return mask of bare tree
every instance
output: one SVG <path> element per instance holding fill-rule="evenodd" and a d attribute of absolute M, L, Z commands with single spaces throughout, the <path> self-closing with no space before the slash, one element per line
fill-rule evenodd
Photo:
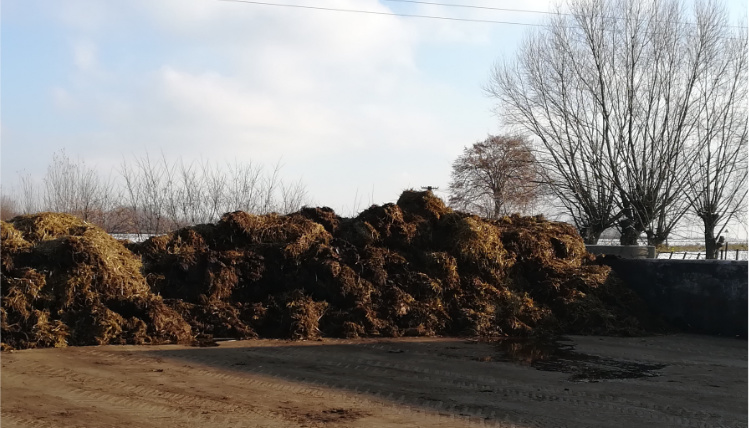
<path fill-rule="evenodd" d="M 175 226 L 173 219 L 174 213 L 170 211 L 170 203 L 175 203 L 174 186 L 173 187 L 174 170 L 162 155 L 162 161 L 153 161 L 147 153 L 144 157 L 134 159 L 134 166 L 123 160 L 120 167 L 120 174 L 124 183 L 124 197 L 125 203 L 122 212 L 131 215 L 133 225 L 139 234 L 155 234 L 162 233 Z"/>
<path fill-rule="evenodd" d="M 300 210 L 305 205 L 307 198 L 307 191 L 301 179 L 299 180 L 288 184 L 283 182 L 281 184 L 280 207 L 281 213 L 286 214 L 292 213 Z"/>
<path fill-rule="evenodd" d="M 6 221 L 22 213 L 20 205 L 14 197 L 10 195 L 3 192 L 1 187 L 0 190 L 0 220 Z"/>
<path fill-rule="evenodd" d="M 52 163 L 48 166 L 46 175 L 43 180 L 44 186 L 44 205 L 46 209 L 56 212 L 72 212 L 77 208 L 78 190 L 78 183 L 80 181 L 80 169 L 67 156 L 64 151 L 57 153 L 53 153 Z"/>
<path fill-rule="evenodd" d="M 705 49 L 705 66 L 709 71 L 701 75 L 697 83 L 698 101 L 698 124 L 693 140 L 697 156 L 692 168 L 687 195 L 690 207 L 703 223 L 707 258 L 716 258 L 719 248 L 719 237 L 730 221 L 745 211 L 747 193 L 747 31 L 732 31 L 721 25 L 726 19 L 706 13 L 699 15 L 697 26 L 701 31 L 724 36 L 713 38 Z"/>
<path fill-rule="evenodd" d="M 226 199 L 227 177 L 220 168 L 206 161 L 202 165 L 202 171 L 204 184 L 205 196 L 207 198 L 208 216 L 211 219 L 217 219 L 224 213 L 229 210 L 226 203 Z"/>
<path fill-rule="evenodd" d="M 119 172 L 122 178 L 124 187 L 122 205 L 123 203 L 122 211 L 129 214 L 130 221 L 132 228 L 130 231 L 138 234 L 145 233 L 142 223 L 141 212 L 143 205 L 143 197 L 140 180 L 137 172 L 125 159 L 121 162 Z"/>
<path fill-rule="evenodd" d="M 100 226 L 113 233 L 159 234 L 187 225 L 217 221 L 226 212 L 241 210 L 256 213 L 280 212 L 287 213 L 299 210 L 307 201 L 307 191 L 301 180 L 294 182 L 282 181 L 280 162 L 270 173 L 264 174 L 261 166 L 236 162 L 225 166 L 208 161 L 187 163 L 180 159 L 171 162 L 163 153 L 158 161 L 147 154 L 139 158 L 123 159 L 119 168 L 119 181 L 104 177 L 81 161 L 73 161 L 62 151 L 54 155 L 43 181 L 44 186 L 38 187 L 29 174 L 19 174 L 20 191 L 17 200 L 3 190 L 1 204 L 3 216 L 37 212 L 42 209 L 70 213 Z"/>
<path fill-rule="evenodd" d="M 228 165 L 228 169 L 230 176 L 227 199 L 227 203 L 231 206 L 230 210 L 242 210 L 248 212 L 256 212 L 258 209 L 258 197 L 260 190 L 262 168 L 251 163 L 242 163 L 237 162 Z"/>
<path fill-rule="evenodd" d="M 138 233 L 158 233 L 191 224 L 214 222 L 224 213 L 237 210 L 259 213 L 275 211 L 289 212 L 298 210 L 306 201 L 306 190 L 301 181 L 287 184 L 280 177 L 280 164 L 269 174 L 263 174 L 262 168 L 249 163 L 228 164 L 224 167 L 206 160 L 187 164 L 181 159 L 171 163 L 164 155 L 155 163 L 147 153 L 144 157 L 135 159 L 135 167 L 124 160 L 119 170 L 123 179 L 125 204 L 117 211 L 121 214 L 132 213 Z"/>
<path fill-rule="evenodd" d="M 500 101 L 498 113 L 507 124 L 521 127 L 537 136 L 547 150 L 541 158 L 556 193 L 565 204 L 581 230 L 590 229 L 590 241 L 615 222 L 622 233 L 622 244 L 636 244 L 639 236 L 645 232 L 650 244 L 662 243 L 690 206 L 684 197 L 694 154 L 689 143 L 697 128 L 698 79 L 709 72 L 707 50 L 725 24 L 696 26 L 691 24 L 680 0 L 568 0 L 569 13 L 555 15 L 543 29 L 529 36 L 522 45 L 516 61 L 496 66 L 487 91 Z M 699 20 L 720 20 L 719 4 L 697 5 L 694 15 Z"/>
<path fill-rule="evenodd" d="M 169 162 L 162 151 L 161 160 L 161 168 L 163 168 L 163 182 L 164 206 L 165 216 L 167 220 L 169 229 L 174 229 L 185 225 L 182 217 L 180 201 L 184 198 L 184 190 L 178 181 L 178 167 L 176 163 L 173 164 Z"/>
<path fill-rule="evenodd" d="M 153 162 L 148 154 L 136 160 L 136 167 L 139 173 L 141 197 L 143 209 L 142 212 L 144 219 L 146 232 L 152 234 L 158 234 L 165 231 L 164 222 L 165 212 L 166 194 L 163 183 L 165 172 L 157 163 Z"/>
<path fill-rule="evenodd" d="M 19 174 L 20 196 L 21 201 L 20 205 L 22 214 L 32 214 L 40 211 L 42 206 L 41 195 L 35 182 L 29 173 L 21 172 Z"/>
<path fill-rule="evenodd" d="M 44 192 L 43 197 L 45 209 L 57 212 L 66 212 L 77 216 L 86 221 L 94 223 L 106 228 L 106 213 L 111 209 L 112 197 L 114 191 L 112 181 L 101 177 L 97 171 L 86 166 L 84 161 L 73 162 L 63 150 L 53 154 L 53 159 L 43 180 L 44 184 Z"/>
<path fill-rule="evenodd" d="M 514 212 L 525 212 L 538 195 L 540 183 L 536 160 L 529 140 L 519 136 L 489 136 L 486 140 L 478 142 L 464 149 L 464 153 L 453 162 L 449 202 L 455 208 L 477 213 L 488 218 L 496 218 Z"/>
<path fill-rule="evenodd" d="M 180 159 L 178 168 L 179 176 L 179 182 L 181 198 L 179 199 L 180 217 L 188 224 L 194 224 L 203 223 L 208 221 L 207 215 L 204 214 L 205 198 L 203 191 L 203 183 L 202 176 L 197 173 L 199 169 L 194 163 L 186 164 L 183 159 Z"/>
<path fill-rule="evenodd" d="M 280 184 L 280 180 L 279 176 L 282 166 L 279 160 L 275 166 L 271 173 L 265 176 L 261 184 L 261 190 L 260 201 L 261 199 L 260 213 L 264 214 L 276 211 L 278 211 L 275 193 Z"/>

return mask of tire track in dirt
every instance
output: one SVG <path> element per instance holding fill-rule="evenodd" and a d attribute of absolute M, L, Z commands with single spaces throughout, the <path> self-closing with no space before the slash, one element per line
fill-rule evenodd
<path fill-rule="evenodd" d="M 580 345 L 583 354 L 612 358 L 625 363 L 665 363 L 667 367 L 675 366 L 705 369 L 712 372 L 712 367 L 720 367 L 727 371 L 742 370 L 746 374 L 747 366 L 746 341 L 735 341 L 729 338 L 717 338 L 706 336 L 684 335 L 672 335 L 653 338 L 593 338 L 589 336 L 570 336 L 574 342 L 588 342 Z M 598 400 L 608 400 L 619 404 L 642 407 L 652 410 L 664 412 L 675 412 L 676 416 L 699 419 L 716 416 L 708 412 L 655 404 L 650 401 L 630 400 L 620 396 L 586 391 L 568 391 L 564 394 Z M 474 375 L 459 373 L 457 377 L 493 384 L 510 385 L 517 386 L 517 382 L 509 382 L 503 379 L 488 378 L 484 375 Z M 402 349 L 401 343 L 386 343 L 366 344 L 361 346 L 387 352 Z M 664 359 L 662 355 L 648 358 L 635 346 L 647 341 L 647 349 L 670 353 L 670 359 Z M 666 386 L 669 393 L 674 394 L 694 392 L 694 385 L 686 385 L 670 383 Z M 426 373 L 438 373 L 443 376 L 455 376 L 455 372 L 447 370 L 436 372 L 417 365 L 408 367 L 408 371 Z M 546 393 L 559 394 L 559 388 L 532 387 L 529 391 L 537 390 Z M 433 352 L 424 352 L 409 348 L 409 354 L 423 356 L 429 359 L 434 357 Z M 622 357 L 619 352 L 623 349 L 631 352 L 633 348 L 638 349 L 637 358 Z M 690 343 L 693 339 L 713 346 L 684 346 L 685 342 Z M 591 343 L 599 346 L 604 339 L 607 343 L 609 348 L 597 349 L 592 349 Z M 461 364 L 485 364 L 472 361 L 461 361 Z M 703 361 L 702 357 L 711 357 L 711 361 Z M 666 376 L 661 374 L 656 377 Z M 467 341 L 473 343 L 482 342 Z M 741 378 L 745 385 L 745 379 Z"/>
<path fill-rule="evenodd" d="M 274 371 L 261 368 L 256 368 L 248 370 L 237 370 L 237 367 L 230 364 L 222 365 L 209 357 L 203 358 L 190 358 L 190 362 L 199 366 L 190 366 L 190 372 L 246 386 L 254 386 L 272 390 L 308 396 L 312 398 L 334 401 L 349 400 L 364 408 L 375 408 L 387 412 L 403 413 L 410 412 L 436 417 L 451 426 L 459 421 L 470 426 L 495 426 L 501 428 L 511 426 L 503 423 L 490 421 L 487 416 L 471 414 L 442 406 L 420 406 L 397 399 L 391 394 L 382 394 L 373 389 L 357 387 L 352 384 L 350 393 L 343 393 L 338 390 L 330 390 L 337 387 L 333 382 L 316 381 L 311 379 L 303 380 L 299 377 L 282 376 Z M 156 358 L 144 358 L 105 352 L 95 350 L 91 350 L 86 352 L 101 358 L 110 358 L 121 361 L 142 364 L 151 364 Z M 281 378 L 294 384 L 281 384 L 276 380 Z M 242 374 L 260 376 L 261 378 L 242 376 Z M 201 368 L 200 366 L 210 367 L 210 369 Z"/>
<path fill-rule="evenodd" d="M 325 402 L 343 403 L 348 402 L 362 409 L 373 409 L 383 413 L 402 415 L 415 414 L 422 418 L 426 417 L 442 426 L 487 426 L 508 427 L 509 425 L 496 423 L 487 425 L 487 421 L 451 414 L 442 414 L 415 407 L 404 406 L 389 400 L 383 395 L 366 398 L 357 394 L 344 394 L 326 389 L 324 385 L 310 387 L 304 384 L 281 383 L 275 378 L 269 378 L 263 372 L 239 374 L 223 372 L 219 368 L 203 369 L 200 362 L 196 361 L 185 371 L 200 377 L 208 376 L 228 384 L 248 386 L 267 391 L 273 391 L 286 394 L 302 395 Z M 226 404 L 218 400 L 210 400 L 203 397 L 197 398 L 188 394 L 165 391 L 155 388 L 129 385 L 125 382 L 109 382 L 110 387 L 125 392 L 138 395 L 150 402 L 160 400 L 178 400 L 182 406 L 200 403 L 202 407 L 211 410 L 217 410 Z M 95 357 L 98 363 L 110 366 L 116 362 L 149 367 L 162 358 L 147 358 L 116 352 L 108 352 L 93 348 L 79 348 L 80 353 Z M 101 383 L 101 379 L 64 368 L 35 365 L 34 370 L 43 375 L 81 384 L 90 384 Z M 260 412 L 254 411 L 250 414 L 241 411 L 236 415 L 231 416 L 250 417 L 259 414 L 270 419 L 283 419 L 286 415 L 282 412 Z M 199 413 L 191 412 L 190 417 L 200 417 Z M 238 406 L 233 406 L 225 411 L 235 410 Z M 67 356 L 75 361 L 79 356 Z M 216 404 L 215 409 L 207 404 Z"/>
<path fill-rule="evenodd" d="M 408 349 L 409 362 L 393 361 L 393 352 L 403 352 L 404 343 L 358 343 L 354 341 L 336 341 L 333 345 L 353 346 L 365 352 L 332 354 L 321 352 L 325 345 L 314 344 L 299 346 L 249 346 L 241 349 L 243 356 L 253 364 L 237 366 L 237 361 L 217 359 L 211 355 L 215 348 L 198 349 L 191 353 L 188 360 L 204 366 L 217 368 L 229 373 L 250 373 L 297 382 L 311 383 L 321 388 L 339 388 L 401 405 L 412 406 L 440 413 L 462 415 L 473 421 L 507 422 L 535 426 L 563 426 L 563 419 L 535 417 L 533 423 L 524 419 L 522 413 L 512 410 L 520 404 L 544 404 L 549 414 L 555 414 L 553 409 L 571 406 L 594 417 L 600 414 L 661 426 L 688 427 L 700 426 L 702 421 L 711 420 L 711 426 L 731 426 L 731 422 L 723 420 L 707 412 L 671 405 L 658 404 L 647 399 L 639 400 L 592 391 L 525 385 L 485 373 L 473 374 L 467 370 L 459 371 L 444 369 L 455 366 L 455 362 L 435 358 L 434 353 Z M 452 391 L 450 396 L 425 397 L 413 393 L 393 392 L 381 385 L 393 379 L 420 385 L 419 390 L 432 391 L 440 389 Z M 472 366 L 480 373 L 485 364 L 473 361 L 461 361 L 461 367 Z M 689 392 L 689 388 L 669 383 L 668 389 Z M 477 395 L 489 398 L 477 404 L 472 402 Z M 182 351 L 168 352 L 159 355 L 176 357 Z M 305 367 L 311 364 L 319 370 L 311 371 Z"/>
<path fill-rule="evenodd" d="M 315 346 L 296 348 L 249 348 L 244 351 L 253 356 L 258 367 L 244 365 L 238 367 L 232 364 L 220 364 L 220 368 L 263 374 L 297 381 L 308 371 L 289 369 L 303 366 L 311 360 L 315 360 L 315 365 L 333 369 L 326 380 L 304 379 L 322 385 L 342 388 L 370 394 L 377 386 L 357 387 L 342 380 L 355 378 L 353 373 L 365 373 L 386 379 L 408 380 L 428 385 L 438 384 L 453 391 L 461 391 L 454 396 L 466 397 L 491 391 L 493 395 L 512 399 L 516 402 L 558 402 L 560 406 L 586 407 L 595 412 L 603 411 L 637 417 L 656 424 L 676 426 L 696 426 L 693 421 L 702 419 L 706 414 L 681 408 L 657 405 L 649 402 L 629 400 L 607 394 L 600 394 L 583 391 L 577 392 L 565 391 L 561 388 L 543 388 L 535 386 L 524 386 L 502 379 L 485 376 L 473 376 L 446 370 L 432 370 L 425 368 L 434 363 L 424 359 L 414 360 L 407 364 L 390 362 L 364 358 L 351 359 L 327 355 L 323 358 L 316 358 L 307 351 Z M 501 408 L 486 411 L 485 406 L 474 407 L 461 402 L 451 406 L 441 400 L 431 401 L 411 403 L 440 411 L 447 411 L 462 414 L 468 414 L 473 417 L 494 419 Z M 216 367 L 217 362 L 209 356 L 207 351 L 205 356 L 192 356 L 189 360 Z M 409 402 L 405 395 L 389 393 L 385 398 L 401 403 Z M 280 363 L 284 366 L 283 371 L 265 367 L 270 363 Z M 370 346 L 374 349 L 389 350 L 388 346 Z M 555 420 L 548 420 L 549 424 L 560 424 Z M 347 375 L 346 370 L 355 372 Z M 357 383 L 363 383 L 359 377 Z M 424 357 L 430 354 L 421 353 Z M 519 420 L 513 422 L 524 423 Z M 295 375 L 288 372 L 301 374 Z"/>
<path fill-rule="evenodd" d="M 127 412 L 161 415 L 173 425 L 132 425 L 167 428 L 182 426 L 248 426 L 248 420 L 267 427 L 307 426 L 438 426 L 445 427 L 474 426 L 515 427 L 519 428 L 652 426 L 665 427 L 747 427 L 741 411 L 741 396 L 746 397 L 746 379 L 735 379 L 735 369 L 746 375 L 746 361 L 739 361 L 741 352 L 727 348 L 717 350 L 718 360 L 700 372 L 703 355 L 668 352 L 670 360 L 654 360 L 669 364 L 669 373 L 657 378 L 619 380 L 596 383 L 577 383 L 566 380 L 566 374 L 542 372 L 511 363 L 475 358 L 486 355 L 493 347 L 455 340 L 411 341 L 406 339 L 373 342 L 327 340 L 323 342 L 252 341 L 221 344 L 217 348 L 161 347 L 94 347 L 32 351 L 27 355 L 10 354 L 3 362 L 3 388 L 7 381 L 17 385 L 30 376 L 52 385 L 72 401 L 98 403 L 100 412 L 134 420 Z M 36 428 L 67 425 L 29 418 L 25 414 L 3 408 L 5 426 Z M 617 343 L 612 339 L 599 349 L 605 357 L 616 351 Z M 703 390 L 705 384 L 718 382 L 722 388 Z M 56 359 L 43 359 L 45 351 Z M 252 407 L 256 400 L 264 400 L 264 404 Z M 670 348 L 668 340 L 658 348 Z M 596 345 L 589 339 L 585 347 Z M 631 355 L 638 349 L 627 348 Z M 726 365 L 719 358 L 728 358 Z"/>
<path fill-rule="evenodd" d="M 361 383 L 361 379 L 354 376 L 348 385 L 343 384 L 342 380 L 325 380 L 304 378 L 304 372 L 299 376 L 290 376 L 274 370 L 262 367 L 252 367 L 239 369 L 232 364 L 222 364 L 207 355 L 203 357 L 191 357 L 187 362 L 212 368 L 208 369 L 191 366 L 191 372 L 245 385 L 255 385 L 265 388 L 291 392 L 317 398 L 336 400 L 348 398 L 367 408 L 378 407 L 391 412 L 408 411 L 425 414 L 432 414 L 442 419 L 452 426 L 457 420 L 475 426 L 494 426 L 503 427 L 507 424 L 521 424 L 525 427 L 541 426 L 537 417 L 533 422 L 519 417 L 511 418 L 507 412 L 503 421 L 493 420 L 498 416 L 496 411 L 484 412 L 479 408 L 463 405 L 450 405 L 446 402 L 440 401 L 436 403 L 426 400 L 414 402 L 406 399 L 404 394 L 381 392 L 375 387 L 367 387 L 355 384 Z M 100 358 L 108 358 L 140 364 L 151 364 L 155 360 L 93 350 L 85 351 Z M 356 365 L 355 368 L 361 368 L 372 373 L 380 373 L 389 378 L 393 374 L 385 369 Z M 271 381 L 263 381 L 238 375 L 236 372 L 262 376 Z M 275 379 L 282 379 L 296 383 L 294 385 L 279 385 Z M 401 378 L 425 380 L 417 376 L 398 374 Z M 305 358 L 287 361 L 291 365 L 301 364 Z M 461 383 L 454 381 L 447 386 L 465 388 Z M 343 363 L 335 364 L 324 361 L 325 366 L 342 367 Z M 340 388 L 351 391 L 347 393 L 340 392 Z M 312 387 L 298 386 L 300 384 L 313 385 Z M 170 354 L 159 354 L 167 358 Z M 338 388 L 335 392 L 329 388 Z M 461 390 L 460 395 L 467 393 Z"/>
<path fill-rule="evenodd" d="M 2 413 L 0 420 L 4 428 L 57 428 L 59 424 L 22 416 L 14 414 Z"/>
<path fill-rule="evenodd" d="M 485 422 L 522 424 L 526 426 L 565 426 L 565 420 L 535 416 L 532 423 L 511 410 L 519 404 L 538 404 L 542 402 L 553 407 L 566 407 L 573 406 L 577 409 L 588 409 L 588 417 L 604 414 L 608 417 L 624 416 L 629 420 L 654 426 L 696 427 L 712 415 L 679 407 L 659 405 L 646 401 L 630 400 L 612 395 L 583 391 L 562 391 L 558 388 L 527 387 L 495 377 L 472 375 L 454 371 L 424 368 L 435 362 L 424 359 L 412 360 L 409 364 L 393 363 L 372 358 L 352 358 L 335 355 L 315 356 L 316 345 L 295 347 L 248 347 L 242 351 L 255 358 L 255 366 L 237 366 L 233 363 L 212 358 L 210 354 L 215 348 L 195 350 L 187 361 L 228 371 L 250 373 L 293 381 L 311 383 L 322 388 L 340 388 L 363 394 L 398 405 L 414 406 L 437 412 L 466 417 L 467 421 L 481 423 Z M 493 404 L 485 403 L 479 405 L 447 399 L 416 399 L 410 395 L 379 391 L 378 385 L 365 382 L 373 378 L 406 380 L 425 385 L 422 390 L 433 390 L 435 384 L 454 392 L 452 397 L 472 397 L 489 393 L 490 397 L 501 398 Z M 331 368 L 329 375 L 315 371 L 316 379 L 303 367 L 313 360 L 316 367 Z M 235 376 L 197 368 L 200 373 L 217 376 L 225 381 Z M 375 344 L 365 346 L 370 349 L 387 352 L 399 347 Z M 299 391 L 321 397 L 332 393 L 312 390 Z M 159 353 L 176 358 L 180 351 Z M 721 426 L 723 421 L 712 419 L 712 426 Z M 421 357 L 429 357 L 429 352 L 413 353 Z M 283 366 L 283 370 L 270 368 L 273 363 Z M 149 360 L 135 357 L 143 364 Z M 354 380 L 347 383 L 345 379 Z"/>
<path fill-rule="evenodd" d="M 56 390 L 64 394 L 66 398 L 72 401 L 91 402 L 104 404 L 125 414 L 138 412 L 157 413 L 161 415 L 168 415 L 172 421 L 180 421 L 183 426 L 210 426 L 239 427 L 252 426 L 275 427 L 293 427 L 297 425 L 283 421 L 282 415 L 263 412 L 244 412 L 234 408 L 230 415 L 226 414 L 229 409 L 219 406 L 214 406 L 210 400 L 178 394 L 173 395 L 175 399 L 188 401 L 180 401 L 180 406 L 188 405 L 192 403 L 199 403 L 198 410 L 187 410 L 183 408 L 176 408 L 159 403 L 165 394 L 160 391 L 146 387 L 129 385 L 121 382 L 108 384 L 113 390 L 134 394 L 129 396 L 106 392 L 99 389 L 94 389 L 72 386 L 68 382 L 72 380 L 80 381 L 82 385 L 101 386 L 101 379 L 86 376 L 64 369 L 37 366 L 36 374 L 57 380 Z M 12 377 L 19 376 L 13 373 L 3 375 Z M 212 411 L 211 415 L 206 415 L 206 411 Z M 45 424 L 31 426 L 45 427 Z"/>
<path fill-rule="evenodd" d="M 151 403 L 158 401 L 179 401 L 181 405 L 197 405 L 198 410 L 216 410 L 227 411 L 233 415 L 251 417 L 260 416 L 272 418 L 279 418 L 280 414 L 272 412 L 251 411 L 251 412 L 244 411 L 238 406 L 227 406 L 217 400 L 190 395 L 165 391 L 144 386 L 136 386 L 120 381 L 108 380 L 107 387 L 113 390 L 129 393 L 140 398 L 135 401 L 147 401 Z M 58 368 L 36 365 L 34 374 L 61 379 L 64 383 L 73 382 L 83 385 L 93 385 L 100 384 L 102 379 L 64 368 Z M 128 397 L 124 397 L 103 393 L 99 390 L 94 390 L 83 388 L 75 388 L 75 390 L 89 394 L 99 394 L 112 398 L 115 404 L 119 404 L 123 401 L 131 399 Z M 200 411 L 180 411 L 190 417 L 201 418 Z"/>

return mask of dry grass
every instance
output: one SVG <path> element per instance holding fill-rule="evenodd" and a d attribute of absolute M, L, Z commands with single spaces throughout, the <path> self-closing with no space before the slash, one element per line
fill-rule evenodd
<path fill-rule="evenodd" d="M 15 251 L 28 248 L 32 245 L 24 239 L 23 234 L 10 223 L 4 221 L 0 221 L 0 239 L 3 243 L 3 248 L 8 251 Z"/>
<path fill-rule="evenodd" d="M 44 212 L 39 214 L 17 216 L 10 220 L 14 227 L 22 233 L 25 239 L 31 242 L 35 242 L 53 239 L 63 236 L 74 235 L 79 235 L 84 231 L 95 226 L 89 224 L 70 214 L 58 213 Z"/>
<path fill-rule="evenodd" d="M 23 234 L 19 231 L 10 223 L 4 221 L 0 221 L 0 242 L 2 242 L 2 251 L 0 254 L 0 264 L 2 267 L 3 271 L 9 271 L 13 269 L 14 265 L 14 256 L 18 253 L 29 249 L 32 245 L 23 238 Z"/>

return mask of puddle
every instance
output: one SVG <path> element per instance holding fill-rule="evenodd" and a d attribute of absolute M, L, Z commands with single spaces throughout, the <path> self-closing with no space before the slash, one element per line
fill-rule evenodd
<path fill-rule="evenodd" d="M 575 351 L 572 342 L 564 339 L 550 340 L 526 339 L 506 339 L 495 343 L 500 353 L 498 361 L 508 361 L 530 366 L 539 370 L 569 373 L 571 381 L 580 382 L 596 382 L 602 380 L 653 377 L 659 376 L 658 370 L 665 368 L 665 364 L 652 364 L 618 360 L 611 358 L 589 355 Z"/>

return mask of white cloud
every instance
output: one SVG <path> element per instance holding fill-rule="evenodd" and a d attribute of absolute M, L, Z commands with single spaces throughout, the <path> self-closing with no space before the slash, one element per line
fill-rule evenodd
<path fill-rule="evenodd" d="M 140 4 L 161 30 L 170 32 L 190 44 L 180 48 L 196 52 L 211 52 L 219 57 L 215 64 L 208 59 L 196 67 L 165 58 L 158 68 L 144 75 L 127 77 L 125 83 L 136 94 L 129 97 L 130 107 L 109 116 L 131 124 L 125 135 L 135 133 L 180 137 L 180 145 L 186 150 L 199 150 L 209 135 L 215 148 L 237 147 L 254 155 L 278 157 L 288 152 L 298 156 L 308 153 L 328 153 L 364 143 L 360 141 L 386 136 L 383 130 L 401 127 L 410 120 L 410 127 L 433 126 L 423 114 L 411 109 L 419 93 L 429 91 L 419 81 L 419 74 L 414 64 L 415 38 L 398 18 L 331 14 L 322 12 L 290 10 L 224 2 L 199 3 L 165 1 Z M 112 112 L 114 103 L 101 99 L 95 109 L 100 116 Z M 402 108 L 393 109 L 393 99 L 403 99 Z M 339 1 L 328 4 L 333 6 L 347 3 Z M 133 116 L 123 119 L 122 112 Z"/>
<path fill-rule="evenodd" d="M 69 111 L 74 110 L 78 107 L 76 101 L 66 89 L 61 87 L 54 87 L 51 92 L 53 100 L 54 106 L 58 109 L 62 111 Z"/>
<path fill-rule="evenodd" d="M 161 89 L 158 102 L 180 119 L 175 122 L 178 127 L 201 136 L 208 134 L 223 137 L 223 141 L 212 143 L 227 149 L 235 145 L 252 146 L 257 154 L 259 148 L 268 156 L 288 150 L 305 150 L 306 143 L 313 141 L 317 150 L 324 149 L 327 139 L 340 125 L 331 111 L 331 107 L 317 104 L 314 99 L 303 98 L 292 100 L 287 97 L 267 93 L 238 79 L 211 73 L 196 75 L 166 67 L 159 71 L 159 85 Z M 197 140 L 192 143 L 201 146 L 206 142 Z M 269 138 L 273 144 L 267 145 Z"/>
<path fill-rule="evenodd" d="M 464 94 L 430 77 L 416 65 L 417 50 L 434 29 L 407 18 L 277 8 L 217 1 L 164 1 L 96 2 L 94 18 L 64 19 L 73 41 L 70 60 L 77 73 L 52 91 L 56 107 L 74 112 L 92 127 L 55 139 L 73 155 L 85 153 L 106 169 L 118 164 L 122 155 L 141 155 L 145 149 L 188 160 L 202 157 L 217 161 L 246 159 L 271 165 L 281 158 L 291 178 L 302 177 L 319 204 L 349 203 L 357 189 L 376 189 L 376 203 L 393 199 L 404 186 L 441 185 L 449 173 L 451 147 L 469 143 L 485 134 L 484 128 L 471 135 L 477 119 L 459 105 Z M 374 1 L 328 0 L 314 5 L 387 11 L 386 7 Z M 127 44 L 148 34 L 147 44 Z M 79 11 L 85 9 L 83 1 L 74 2 Z M 117 28 L 116 34 L 105 33 L 103 28 Z"/>
<path fill-rule="evenodd" d="M 63 3 L 56 4 L 45 2 L 44 9 L 56 6 L 62 23 L 80 32 L 95 33 L 106 30 L 109 23 L 116 17 L 122 18 L 122 15 L 115 13 L 116 9 L 114 9 L 106 2 L 102 2 L 87 0 L 67 0 Z"/>
<path fill-rule="evenodd" d="M 73 44 L 73 59 L 74 63 L 79 70 L 85 72 L 93 71 L 99 65 L 96 56 L 96 45 L 92 42 L 88 40 L 84 40 L 82 41 L 78 41 Z"/>

